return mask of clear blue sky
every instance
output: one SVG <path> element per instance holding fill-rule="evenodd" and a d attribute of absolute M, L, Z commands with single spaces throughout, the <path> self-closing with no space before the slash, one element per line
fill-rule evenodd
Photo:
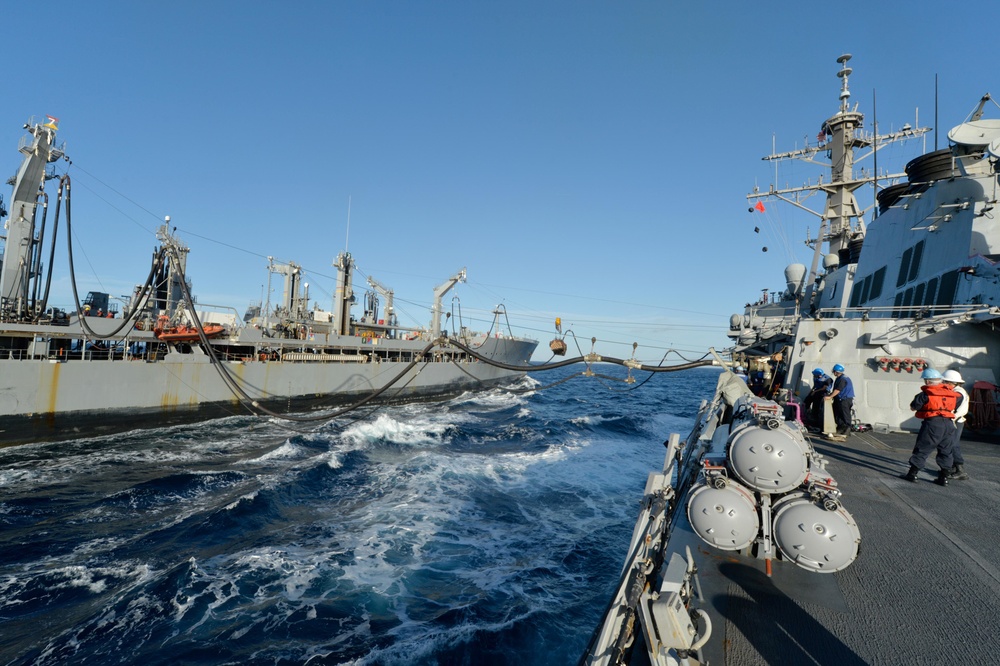
<path fill-rule="evenodd" d="M 22 124 L 31 116 L 55 115 L 73 165 L 73 218 L 80 288 L 124 294 L 146 277 L 155 226 L 168 214 L 191 249 L 189 273 L 200 301 L 243 307 L 262 296 L 267 255 L 306 267 L 313 299 L 328 309 L 333 286 L 331 260 L 348 244 L 361 272 L 395 289 L 403 324 L 428 324 L 432 287 L 467 266 L 469 283 L 452 290 L 475 328 L 487 328 L 491 308 L 503 301 L 516 332 L 549 341 L 555 317 L 607 356 L 627 357 L 637 341 L 639 359 L 656 362 L 670 346 L 695 354 L 727 344 L 728 317 L 765 289 L 781 289 L 785 264 L 810 261 L 801 239 L 817 221 L 789 210 L 750 216 L 745 195 L 756 183 L 765 188 L 774 178 L 762 155 L 801 147 L 837 108 L 837 55 L 853 53 L 851 89 L 870 125 L 873 90 L 882 132 L 913 121 L 934 125 L 934 76 L 939 75 L 940 141 L 997 82 L 988 27 L 1000 14 L 995 2 L 972 1 L 942 15 L 939 3 L 875 3 L 878 7 L 792 2 L 170 2 L 55 2 L 7 13 L 4 43 L 6 96 L 0 111 L 0 162 L 13 175 Z M 68 306 L 71 299 L 61 260 L 54 300 Z M 790 169 L 778 175 L 781 184 L 801 184 L 809 174 Z"/>

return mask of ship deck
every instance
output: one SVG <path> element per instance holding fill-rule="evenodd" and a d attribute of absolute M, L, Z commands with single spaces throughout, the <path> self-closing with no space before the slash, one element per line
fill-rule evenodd
<path fill-rule="evenodd" d="M 699 605 L 712 616 L 713 637 L 703 654 L 712 665 L 801 664 L 854 664 L 997 663 L 995 628 L 1000 612 L 1000 451 L 997 441 L 961 441 L 969 479 L 940 487 L 933 482 L 937 470 L 932 456 L 916 484 L 902 479 L 916 435 L 866 433 L 854 433 L 842 444 L 813 437 L 813 446 L 829 460 L 828 470 L 844 492 L 843 503 L 857 522 L 863 538 L 857 560 L 841 572 L 816 575 L 786 562 L 774 562 L 772 578 L 765 575 L 764 562 L 709 548 L 689 531 L 685 523 L 679 524 L 674 537 L 688 541 L 697 561 L 703 598 Z"/>

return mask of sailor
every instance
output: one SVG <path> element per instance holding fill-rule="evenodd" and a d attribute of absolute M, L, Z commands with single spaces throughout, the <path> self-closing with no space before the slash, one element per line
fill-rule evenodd
<path fill-rule="evenodd" d="M 944 372 L 942 378 L 944 384 L 951 388 L 962 396 L 962 400 L 956 409 L 954 422 L 956 427 L 953 450 L 953 468 L 948 477 L 951 480 L 969 480 L 969 475 L 962 469 L 965 462 L 961 451 L 960 442 L 967 414 L 971 405 L 969 395 L 961 385 L 964 381 L 961 375 L 957 370 L 952 369 Z"/>
<path fill-rule="evenodd" d="M 839 363 L 832 367 L 835 378 L 832 391 L 825 399 L 833 401 L 833 410 L 837 434 L 846 436 L 850 433 L 852 421 L 852 412 L 855 393 L 852 381 L 844 373 L 845 367 Z"/>
<path fill-rule="evenodd" d="M 956 410 L 962 400 L 962 396 L 951 388 L 943 383 L 941 373 L 933 368 L 926 368 L 921 376 L 925 384 L 911 402 L 910 407 L 922 421 L 913 452 L 909 460 L 909 470 L 901 477 L 908 481 L 915 482 L 919 473 L 931 451 L 937 449 L 936 462 L 940 468 L 936 483 L 942 486 L 947 485 L 947 479 L 952 470 L 955 429 L 954 419 Z"/>
<path fill-rule="evenodd" d="M 735 374 L 742 380 L 746 383 L 749 383 L 749 377 L 746 373 L 742 365 L 737 365 L 735 368 Z"/>
<path fill-rule="evenodd" d="M 809 424 L 817 426 L 821 425 L 822 421 L 821 411 L 823 404 L 823 400 L 832 390 L 834 379 L 827 375 L 823 369 L 819 368 L 815 368 L 812 372 L 813 380 L 813 385 L 811 390 L 803 402 L 806 412 L 806 418 Z"/>

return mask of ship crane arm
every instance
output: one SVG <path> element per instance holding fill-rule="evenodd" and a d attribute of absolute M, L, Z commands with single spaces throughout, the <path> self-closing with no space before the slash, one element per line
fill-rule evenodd
<path fill-rule="evenodd" d="M 385 286 L 369 275 L 366 282 L 377 292 L 386 298 L 386 314 L 385 319 L 390 325 L 394 325 L 395 321 L 394 306 L 394 291 Z"/>
<path fill-rule="evenodd" d="M 442 301 L 444 295 L 453 287 L 458 283 L 466 281 L 466 269 L 462 268 L 459 272 L 440 285 L 434 288 L 434 302 L 432 308 L 432 317 L 431 328 L 432 338 L 435 339 L 441 335 L 441 318 L 443 310 Z"/>

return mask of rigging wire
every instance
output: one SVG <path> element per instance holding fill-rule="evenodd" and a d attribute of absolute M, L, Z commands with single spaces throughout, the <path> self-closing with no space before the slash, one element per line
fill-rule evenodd
<path fill-rule="evenodd" d="M 588 367 L 587 371 L 568 376 L 543 388 L 555 386 L 580 376 L 591 376 L 603 379 L 618 379 L 592 372 L 589 367 L 596 362 L 611 363 L 651 372 L 643 384 L 656 372 L 669 372 L 713 364 L 711 360 L 700 360 L 672 366 L 657 366 L 592 354 L 584 356 L 574 333 L 573 338 L 580 353 L 580 357 L 538 365 L 517 365 L 504 363 L 480 353 L 474 349 L 458 341 L 456 335 L 450 338 L 446 336 L 430 342 L 395 376 L 377 390 L 350 405 L 325 413 L 306 416 L 276 412 L 261 404 L 262 397 L 256 399 L 244 390 L 239 381 L 225 366 L 207 336 L 199 317 L 181 264 L 175 250 L 166 248 L 166 239 L 154 255 L 149 275 L 118 326 L 111 332 L 98 334 L 90 326 L 83 315 L 76 282 L 71 213 L 71 177 L 67 174 L 61 177 L 54 224 L 57 230 L 63 197 L 66 203 L 67 253 L 71 285 L 80 325 L 85 334 L 98 339 L 106 339 L 116 336 L 127 327 L 134 326 L 140 306 L 166 260 L 173 268 L 186 301 L 201 345 L 224 383 L 247 411 L 257 417 L 262 413 L 277 419 L 299 423 L 326 422 L 358 409 L 377 398 L 401 381 L 436 346 L 451 345 L 480 361 L 498 368 L 527 373 L 554 369 L 584 362 Z M 397 390 L 397 395 L 419 375 L 424 365 Z M 497 325 L 501 312 L 497 311 L 490 329 Z M 460 301 L 457 320 L 462 321 Z M 452 363 L 459 367 L 457 359 L 450 355 Z M 463 368 L 462 371 L 470 377 L 475 377 Z M 375 411 L 378 406 L 367 415 L 359 418 L 365 418 Z M 501 311 L 506 318 L 506 307 Z M 598 340 L 592 337 L 592 346 Z M 530 390 L 542 390 L 536 386 Z"/>

